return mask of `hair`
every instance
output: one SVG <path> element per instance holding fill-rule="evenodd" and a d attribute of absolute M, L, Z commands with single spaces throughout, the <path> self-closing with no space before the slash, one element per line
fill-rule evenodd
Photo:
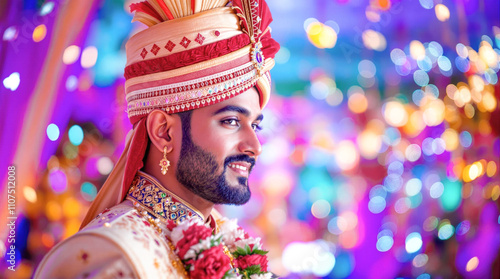
<path fill-rule="evenodd" d="M 192 110 L 187 110 L 189 111 L 186 111 L 178 113 L 179 117 L 180 117 L 182 126 L 183 138 L 182 140 L 184 141 L 191 138 L 191 136 L 190 129 L 191 131 L 190 125 L 191 127 L 190 123 L 192 114 Z"/>
<path fill-rule="evenodd" d="M 178 113 L 177 113 L 179 116 L 181 120 L 182 128 L 182 141 L 186 141 L 187 140 L 189 142 L 191 138 L 190 128 L 190 124 L 192 112 L 192 110 L 188 110 L 190 111 L 186 111 Z M 147 145 L 143 159 L 143 167 L 145 166 L 151 145 L 151 141 L 148 135 L 148 140 Z"/>

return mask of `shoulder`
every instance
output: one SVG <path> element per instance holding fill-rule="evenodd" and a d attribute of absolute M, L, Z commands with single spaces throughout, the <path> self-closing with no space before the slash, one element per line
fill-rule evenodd
<path fill-rule="evenodd" d="M 103 212 L 78 233 L 57 245 L 47 254 L 40 264 L 35 274 L 35 278 L 75 278 L 86 275 L 94 275 L 100 271 L 115 272 L 116 276 L 122 274 L 126 277 L 153 278 L 182 278 L 181 272 L 175 264 L 176 257 L 169 247 L 165 238 L 161 237 L 153 227 L 139 215 L 130 202 L 124 202 Z"/>

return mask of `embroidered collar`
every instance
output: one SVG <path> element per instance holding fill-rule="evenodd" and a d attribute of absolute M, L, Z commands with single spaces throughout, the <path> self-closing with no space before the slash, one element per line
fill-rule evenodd
<path fill-rule="evenodd" d="M 164 222 L 171 220 L 177 223 L 183 222 L 185 220 L 193 217 L 198 218 L 203 222 L 205 221 L 203 214 L 194 208 L 194 207 L 163 187 L 155 178 L 143 172 L 139 171 L 134 179 L 127 195 L 126 199 L 130 200 L 135 203 L 139 203 L 150 214 Z"/>

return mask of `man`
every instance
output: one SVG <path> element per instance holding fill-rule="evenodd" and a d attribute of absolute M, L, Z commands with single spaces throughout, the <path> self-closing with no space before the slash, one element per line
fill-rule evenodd
<path fill-rule="evenodd" d="M 270 69 L 274 66 L 273 58 L 280 46 L 270 37 L 269 23 L 273 20 L 265 1 L 247 0 L 226 1 L 186 0 L 149 0 L 130 6 L 135 13 L 134 19 L 144 23 L 150 27 L 131 37 L 126 46 L 128 64 L 125 68 L 127 111 L 134 128 L 128 136 L 125 150 L 91 206 L 78 233 L 54 247 L 42 261 L 35 274 L 35 278 L 249 278 L 270 278 L 264 251 L 258 239 L 250 237 L 232 221 L 222 218 L 213 208 L 214 204 L 245 204 L 250 198 L 248 176 L 262 150 L 256 135 L 262 117 L 261 111 L 268 101 L 270 92 Z"/>

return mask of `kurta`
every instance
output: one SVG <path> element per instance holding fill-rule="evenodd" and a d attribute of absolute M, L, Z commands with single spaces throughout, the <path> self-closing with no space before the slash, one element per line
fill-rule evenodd
<path fill-rule="evenodd" d="M 178 257 L 171 248 L 168 239 L 161 235 L 154 226 L 147 221 L 148 216 L 161 219 L 158 226 L 165 229 L 165 220 L 172 220 L 179 222 L 188 218 L 202 218 L 200 213 L 191 206 L 160 185 L 154 178 L 139 171 L 130 189 L 126 200 L 119 204 L 103 212 L 79 232 L 55 246 L 44 258 L 34 274 L 34 278 L 128 278 L 186 278 L 184 267 Z M 211 219 L 214 225 L 220 216 L 214 209 Z"/>

